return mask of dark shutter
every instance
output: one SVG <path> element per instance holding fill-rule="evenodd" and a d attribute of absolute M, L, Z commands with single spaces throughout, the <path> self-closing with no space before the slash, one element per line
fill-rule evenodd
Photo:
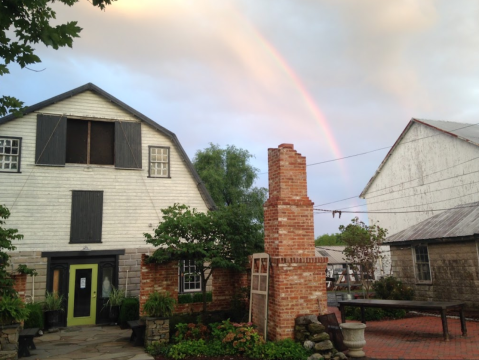
<path fill-rule="evenodd" d="M 102 191 L 101 191 L 72 191 L 71 231 L 70 238 L 70 243 L 97 243 L 101 242 L 102 226 L 103 193 Z"/>
<path fill-rule="evenodd" d="M 45 165 L 65 165 L 66 143 L 66 116 L 59 116 L 39 114 L 37 116 L 36 143 L 36 148 L 35 163 Z"/>
<path fill-rule="evenodd" d="M 141 124 L 132 122 L 115 122 L 115 167 L 120 168 L 136 168 L 141 169 Z"/>

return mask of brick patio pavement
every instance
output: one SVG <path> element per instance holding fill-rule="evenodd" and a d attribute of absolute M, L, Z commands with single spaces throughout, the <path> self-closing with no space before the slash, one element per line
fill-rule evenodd
<path fill-rule="evenodd" d="M 443 340 L 441 317 L 427 316 L 418 316 L 398 320 L 378 321 L 369 321 L 365 332 L 366 344 L 364 350 L 368 358 L 373 359 L 443 359 L 447 360 L 464 359 L 479 359 L 479 321 L 467 321 L 467 338 L 462 337 L 459 319 L 448 318 L 448 324 L 451 340 L 447 342 Z M 335 313 L 340 323 L 340 313 L 336 307 L 328 307 L 329 312 Z"/>

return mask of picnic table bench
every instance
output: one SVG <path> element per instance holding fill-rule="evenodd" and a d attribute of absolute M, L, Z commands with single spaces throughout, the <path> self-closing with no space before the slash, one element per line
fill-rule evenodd
<path fill-rule="evenodd" d="M 467 337 L 466 321 L 464 315 L 464 309 L 465 303 L 461 302 L 448 302 L 426 301 L 391 300 L 371 299 L 356 299 L 354 300 L 346 300 L 338 301 L 341 314 L 341 321 L 345 323 L 345 307 L 347 306 L 360 307 L 361 311 L 361 322 L 366 324 L 364 309 L 366 307 L 385 308 L 389 308 L 409 310 L 426 310 L 439 311 L 441 315 L 444 339 L 445 341 L 449 341 L 448 327 L 446 313 L 448 311 L 457 311 L 460 318 L 462 335 Z"/>
<path fill-rule="evenodd" d="M 40 328 L 29 328 L 27 329 L 21 330 L 19 336 L 19 341 L 18 356 L 21 357 L 25 356 L 26 357 L 30 356 L 30 349 L 36 349 L 36 347 L 33 341 L 34 336 L 38 333 L 39 329 Z"/>
<path fill-rule="evenodd" d="M 134 346 L 144 346 L 144 338 L 145 334 L 146 326 L 145 322 L 141 320 L 136 320 L 132 321 L 127 321 L 127 323 L 132 330 L 132 333 L 129 341 L 134 343 Z"/>

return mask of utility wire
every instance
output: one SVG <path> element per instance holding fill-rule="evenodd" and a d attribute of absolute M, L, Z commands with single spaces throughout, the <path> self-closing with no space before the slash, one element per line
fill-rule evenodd
<path fill-rule="evenodd" d="M 319 162 L 310 164 L 305 165 L 307 166 L 311 166 L 318 165 L 326 163 L 333 162 L 350 158 L 365 155 L 370 153 L 392 148 L 394 145 L 393 146 L 389 146 L 376 149 L 360 153 L 347 156 L 343 157 Z M 421 140 L 429 138 L 438 136 L 443 135 L 443 133 L 439 133 L 439 134 L 430 135 L 428 136 L 403 142 L 397 145 L 403 145 Z M 452 132 L 466 128 L 468 128 L 474 126 L 479 125 L 479 123 L 469 125 L 465 126 L 451 130 L 448 130 L 448 132 Z M 257 175 L 261 175 L 269 173 L 267 172 L 262 172 Z"/>
<path fill-rule="evenodd" d="M 341 211 L 341 213 L 356 214 L 392 214 L 413 213 L 420 213 L 434 211 L 444 211 L 456 209 L 461 208 L 469 208 L 476 207 L 479 205 L 474 205 L 460 206 L 453 208 L 435 209 L 423 210 L 401 211 Z M 315 209 L 315 211 L 319 211 L 318 215 L 319 214 L 327 213 L 331 213 L 336 210 L 322 209 Z"/>

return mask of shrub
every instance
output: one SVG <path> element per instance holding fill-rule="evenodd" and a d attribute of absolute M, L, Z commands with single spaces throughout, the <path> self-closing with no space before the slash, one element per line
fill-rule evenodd
<path fill-rule="evenodd" d="M 19 322 L 28 318 L 29 310 L 25 306 L 24 302 L 19 298 L 15 296 L 8 295 L 4 295 L 0 300 L 0 324 L 4 325 L 8 325 L 14 323 Z"/>
<path fill-rule="evenodd" d="M 301 344 L 296 342 L 291 339 L 287 339 L 274 342 L 267 342 L 262 346 L 258 348 L 263 354 L 250 354 L 256 357 L 260 357 L 269 360 L 281 359 L 284 360 L 303 360 L 307 358 L 312 354 L 312 350 L 308 350 L 304 348 Z"/>
<path fill-rule="evenodd" d="M 45 299 L 43 303 L 43 307 L 45 311 L 54 311 L 56 310 L 63 311 L 63 306 L 64 296 L 61 294 L 56 293 L 58 292 L 50 292 L 46 291 Z"/>
<path fill-rule="evenodd" d="M 179 294 L 178 297 L 178 304 L 199 303 L 203 302 L 203 294 L 201 293 L 196 293 L 192 294 Z M 212 302 L 212 292 L 207 292 L 206 295 L 206 301 L 208 302 Z"/>
<path fill-rule="evenodd" d="M 396 300 L 413 300 L 414 296 L 414 290 L 401 282 L 401 281 L 392 276 L 383 278 L 377 281 L 373 284 L 373 289 L 377 298 L 383 299 Z"/>
<path fill-rule="evenodd" d="M 201 340 L 199 339 L 207 340 L 209 336 L 210 332 L 207 326 L 201 324 L 187 323 L 189 324 L 180 323 L 176 325 L 175 341 L 180 342 L 186 340 Z"/>
<path fill-rule="evenodd" d="M 241 354 L 247 356 L 258 346 L 261 346 L 265 342 L 261 335 L 260 336 L 254 326 L 250 323 L 231 323 L 229 319 L 220 323 L 215 323 L 210 325 L 212 330 L 212 336 L 214 340 L 221 340 L 226 355 Z"/>
<path fill-rule="evenodd" d="M 24 328 L 36 328 L 43 329 L 44 327 L 44 316 L 43 312 L 42 305 L 41 303 L 33 303 L 29 304 L 26 304 L 24 307 L 30 311 L 28 318 L 25 320 L 24 324 Z"/>
<path fill-rule="evenodd" d="M 119 322 L 122 327 L 126 327 L 127 325 L 127 321 L 139 320 L 139 300 L 136 298 L 125 298 L 122 303 L 120 310 L 119 318 Z"/>
<path fill-rule="evenodd" d="M 377 321 L 387 319 L 397 319 L 404 318 L 406 314 L 406 311 L 399 309 L 392 309 L 370 308 L 365 308 L 365 321 Z M 361 320 L 361 313 L 360 308 L 356 307 L 346 307 L 346 315 L 348 319 L 353 320 Z"/>
<path fill-rule="evenodd" d="M 144 305 L 143 310 L 148 316 L 155 317 L 167 317 L 171 316 L 174 310 L 176 304 L 176 300 L 171 296 L 169 292 L 160 293 L 154 290 L 149 296 Z"/>
<path fill-rule="evenodd" d="M 169 356 L 170 348 L 171 350 L 172 345 L 166 342 L 160 342 L 156 341 L 146 347 L 146 352 L 154 357 L 158 356 L 162 356 L 165 357 Z"/>

